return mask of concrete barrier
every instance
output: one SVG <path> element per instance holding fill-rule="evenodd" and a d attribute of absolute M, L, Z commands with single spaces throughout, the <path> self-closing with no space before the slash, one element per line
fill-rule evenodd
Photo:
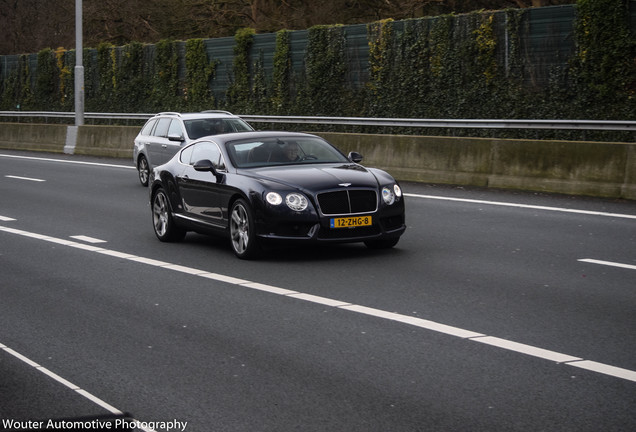
<path fill-rule="evenodd" d="M 0 123 L 0 148 L 22 150 L 50 152 L 62 153 L 66 142 L 68 125 L 30 124 L 4 123 Z"/>
<path fill-rule="evenodd" d="M 139 132 L 140 127 L 121 126 L 103 126 L 85 125 L 79 127 L 79 131 L 75 148 L 74 154 L 88 155 L 104 157 L 127 158 L 132 162 L 134 140 Z"/>
<path fill-rule="evenodd" d="M 636 199 L 636 143 L 520 140 L 398 135 L 372 135 L 337 133 L 318 133 L 345 152 L 357 151 L 365 157 L 363 164 L 385 169 L 399 180 L 504 188 L 617 198 Z M 131 159 L 133 142 L 140 127 L 120 126 L 79 126 L 0 123 L 0 148 L 77 154 Z"/>
<path fill-rule="evenodd" d="M 365 157 L 363 164 L 385 169 L 399 180 L 504 188 L 617 198 L 636 199 L 636 143 L 523 140 L 397 135 L 373 135 L 330 133 L 319 133 L 325 138 L 345 152 L 358 151 Z"/>

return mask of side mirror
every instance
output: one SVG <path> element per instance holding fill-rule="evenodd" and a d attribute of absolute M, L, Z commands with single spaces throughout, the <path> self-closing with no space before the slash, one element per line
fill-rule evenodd
<path fill-rule="evenodd" d="M 217 182 L 220 182 L 223 177 L 223 174 L 220 174 L 216 169 L 214 165 L 210 160 L 204 159 L 205 160 L 200 160 L 195 163 L 192 167 L 198 172 L 211 172 L 215 177 Z"/>
<path fill-rule="evenodd" d="M 168 135 L 168 140 L 170 141 L 174 141 L 181 142 L 185 141 L 184 137 L 181 135 L 173 133 Z"/>
<path fill-rule="evenodd" d="M 353 162 L 355 163 L 359 163 L 363 160 L 363 156 L 357 152 L 350 152 L 348 155 L 348 159 Z"/>

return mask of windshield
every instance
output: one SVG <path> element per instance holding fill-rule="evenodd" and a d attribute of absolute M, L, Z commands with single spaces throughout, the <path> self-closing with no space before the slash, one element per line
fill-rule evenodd
<path fill-rule="evenodd" d="M 202 119 L 185 120 L 184 123 L 189 137 L 193 140 L 206 136 L 228 133 L 249 131 L 253 130 L 246 122 L 238 118 L 204 118 Z"/>
<path fill-rule="evenodd" d="M 270 138 L 232 141 L 227 143 L 227 149 L 234 166 L 241 168 L 310 163 L 345 163 L 349 160 L 336 149 L 324 140 L 314 137 L 302 137 L 276 137 Z"/>

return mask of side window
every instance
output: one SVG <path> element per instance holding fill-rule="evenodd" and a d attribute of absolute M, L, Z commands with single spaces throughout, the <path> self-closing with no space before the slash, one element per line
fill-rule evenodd
<path fill-rule="evenodd" d="M 181 153 L 180 160 L 181 163 L 186 164 L 191 164 L 192 154 L 193 150 L 195 146 L 189 146 L 184 149 Z"/>
<path fill-rule="evenodd" d="M 153 134 L 154 136 L 163 137 L 167 137 L 167 133 L 170 125 L 171 119 L 169 118 L 160 118 L 158 121 L 157 127 L 155 129 Z"/>
<path fill-rule="evenodd" d="M 142 135 L 146 136 L 151 135 L 152 128 L 153 128 L 156 122 L 156 119 L 151 119 L 146 123 L 142 129 L 141 134 Z"/>
<path fill-rule="evenodd" d="M 226 166 L 221 153 L 218 147 L 215 143 L 209 142 L 202 142 L 190 147 L 193 148 L 192 155 L 190 159 L 190 164 L 192 165 L 201 160 L 207 159 L 211 161 L 217 170 L 225 170 Z"/>
<path fill-rule="evenodd" d="M 170 126 L 167 135 L 177 135 L 183 137 L 183 131 L 180 122 L 177 120 L 173 120 L 170 124 Z"/>

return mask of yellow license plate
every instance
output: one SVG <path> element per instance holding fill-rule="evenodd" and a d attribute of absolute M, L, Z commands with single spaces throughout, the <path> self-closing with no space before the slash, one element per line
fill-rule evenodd
<path fill-rule="evenodd" d="M 359 216 L 361 217 L 356 217 L 334 218 L 330 219 L 330 228 L 351 228 L 365 226 L 372 226 L 372 216 Z"/>

